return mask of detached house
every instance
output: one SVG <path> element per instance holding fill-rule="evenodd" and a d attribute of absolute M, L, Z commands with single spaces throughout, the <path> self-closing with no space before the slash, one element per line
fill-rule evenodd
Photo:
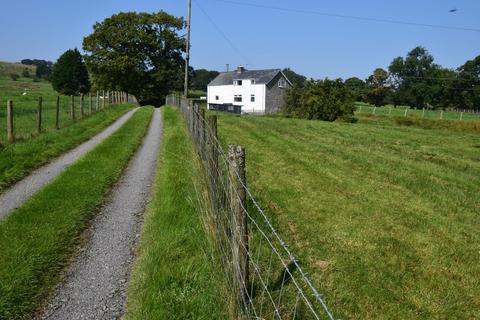
<path fill-rule="evenodd" d="M 287 78 L 280 69 L 260 70 L 247 70 L 240 66 L 237 70 L 230 72 L 225 72 L 221 73 L 208 85 L 207 92 L 208 106 L 209 110 L 213 110 L 226 111 L 238 113 L 270 113 L 278 111 L 283 105 L 286 89 L 292 86 L 291 82 Z"/>

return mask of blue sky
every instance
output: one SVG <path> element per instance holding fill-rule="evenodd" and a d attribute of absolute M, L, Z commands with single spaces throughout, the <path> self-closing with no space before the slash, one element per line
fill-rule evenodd
<path fill-rule="evenodd" d="M 243 64 L 250 68 L 277 68 L 289 67 L 309 77 L 318 78 L 329 78 L 357 76 L 365 78 L 377 67 L 386 67 L 395 56 L 403 56 L 412 48 L 418 45 L 424 46 L 434 55 L 436 62 L 446 67 L 456 67 L 480 54 L 480 32 L 450 30 L 349 19 L 239 5 L 211 0 L 193 0 L 192 33 L 192 65 L 196 68 L 204 68 L 222 71 L 227 63 L 233 66 Z M 81 48 L 82 38 L 92 32 L 92 24 L 120 11 L 154 11 L 163 10 L 178 16 L 186 16 L 186 0 L 89 0 L 77 1 L 67 0 L 2 0 L 0 26 L 0 61 L 18 61 L 24 58 L 31 58 L 55 60 L 66 49 L 76 47 Z M 400 1 L 376 0 L 338 0 L 332 1 L 310 0 L 234 0 L 270 6 L 344 15 L 405 21 L 480 29 L 480 0 L 404 0 Z M 453 8 L 459 9 L 456 13 L 448 13 Z M 200 8 L 207 13 L 208 18 Z"/>

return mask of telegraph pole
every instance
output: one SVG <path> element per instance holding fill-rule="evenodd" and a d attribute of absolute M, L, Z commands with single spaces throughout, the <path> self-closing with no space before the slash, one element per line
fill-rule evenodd
<path fill-rule="evenodd" d="M 188 0 L 188 7 L 187 28 L 186 49 L 185 74 L 184 91 L 185 98 L 186 97 L 188 96 L 188 73 L 189 69 L 190 51 L 190 42 L 191 22 L 191 0 Z"/>

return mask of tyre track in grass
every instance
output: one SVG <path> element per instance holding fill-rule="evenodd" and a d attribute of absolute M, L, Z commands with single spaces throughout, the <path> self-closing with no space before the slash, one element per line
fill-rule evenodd
<path fill-rule="evenodd" d="M 88 232 L 88 241 L 85 249 L 72 264 L 67 272 L 65 281 L 59 287 L 47 307 L 40 319 L 116 319 L 123 315 L 128 277 L 134 258 L 134 250 L 137 243 L 142 217 L 146 204 L 149 199 L 162 135 L 162 122 L 160 110 L 156 109 L 147 135 L 113 192 L 110 199 L 94 220 Z"/>
<path fill-rule="evenodd" d="M 12 186 L 0 195 L 0 220 L 9 215 L 13 210 L 21 205 L 36 192 L 59 175 L 65 169 L 94 148 L 115 132 L 126 123 L 139 108 L 135 108 L 122 116 L 105 129 L 87 141 L 59 157 L 48 164 L 36 170 L 26 177 Z"/>

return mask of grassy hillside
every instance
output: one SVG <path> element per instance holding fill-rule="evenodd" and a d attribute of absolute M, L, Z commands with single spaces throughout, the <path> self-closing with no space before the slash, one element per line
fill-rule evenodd
<path fill-rule="evenodd" d="M 479 253 L 480 201 L 480 135 L 473 133 L 462 133 L 449 130 L 427 129 L 395 125 L 392 121 L 363 120 L 356 124 L 335 123 L 264 117 L 242 117 L 222 113 L 219 117 L 219 133 L 224 143 L 237 143 L 246 147 L 248 184 L 298 255 L 337 318 L 346 319 L 373 319 L 476 318 L 480 313 Z"/>
<path fill-rule="evenodd" d="M 34 76 L 36 71 L 36 67 L 35 66 L 25 65 L 20 63 L 16 63 L 4 62 L 0 61 L 0 77 L 7 77 L 11 74 L 13 73 L 18 75 L 21 76 L 24 70 L 28 70 L 32 76 Z"/>

